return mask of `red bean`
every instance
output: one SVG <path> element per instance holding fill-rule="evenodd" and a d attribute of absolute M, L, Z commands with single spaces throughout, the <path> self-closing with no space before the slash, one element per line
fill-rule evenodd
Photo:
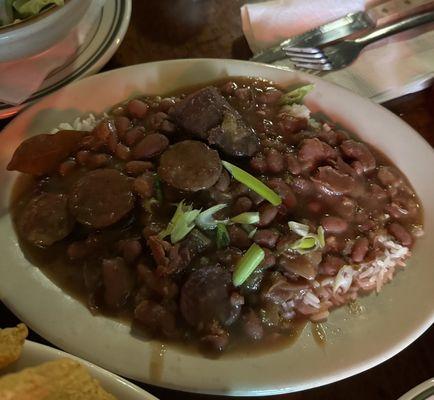
<path fill-rule="evenodd" d="M 172 133 L 176 131 L 176 125 L 170 121 L 166 120 L 163 120 L 160 125 L 158 129 L 163 132 L 168 134 Z"/>
<path fill-rule="evenodd" d="M 269 181 L 269 186 L 273 189 L 279 194 L 282 199 L 283 204 L 290 209 L 295 207 L 297 203 L 297 201 L 295 196 L 290 186 L 285 183 L 281 178 L 275 178 Z"/>
<path fill-rule="evenodd" d="M 233 215 L 237 215 L 250 210 L 251 209 L 253 204 L 252 200 L 248 197 L 243 196 L 238 198 L 232 206 L 232 211 Z"/>
<path fill-rule="evenodd" d="M 228 230 L 230 239 L 230 241 L 231 245 L 238 248 L 243 249 L 247 249 L 251 244 L 251 240 L 248 236 L 247 232 L 246 232 L 241 228 L 235 225 L 231 225 Z"/>
<path fill-rule="evenodd" d="M 122 144 L 123 143 L 118 143 L 116 147 L 115 152 L 116 157 L 122 160 L 128 160 L 130 156 L 130 148 Z"/>
<path fill-rule="evenodd" d="M 321 219 L 321 223 L 326 233 L 340 234 L 344 232 L 348 229 L 348 223 L 343 219 L 338 217 L 330 216 L 326 216 Z"/>
<path fill-rule="evenodd" d="M 132 146 L 144 138 L 144 133 L 143 128 L 139 127 L 133 127 L 125 133 L 124 141 L 126 145 L 131 147 Z"/>
<path fill-rule="evenodd" d="M 77 164 L 74 160 L 67 160 L 65 161 L 59 165 L 59 167 L 58 171 L 61 176 L 66 176 L 76 168 Z"/>
<path fill-rule="evenodd" d="M 169 145 L 169 141 L 167 137 L 161 134 L 156 133 L 148 135 L 137 144 L 134 148 L 132 152 L 132 158 L 136 160 L 152 158 L 162 153 Z"/>
<path fill-rule="evenodd" d="M 279 173 L 283 171 L 285 167 L 285 160 L 282 154 L 280 154 L 277 150 L 273 149 L 270 149 L 267 154 L 266 156 L 267 168 L 271 173 Z"/>
<path fill-rule="evenodd" d="M 67 248 L 67 254 L 70 260 L 78 260 L 82 259 L 88 255 L 89 251 L 89 249 L 85 242 L 83 242 L 78 241 L 70 244 Z"/>
<path fill-rule="evenodd" d="M 131 123 L 130 119 L 124 116 L 116 116 L 114 120 L 115 126 L 118 134 L 123 137 L 126 132 L 131 128 Z"/>
<path fill-rule="evenodd" d="M 395 239 L 399 242 L 404 246 L 409 247 L 412 245 L 413 241 L 411 234 L 400 224 L 396 222 L 389 224 L 387 228 L 390 234 L 395 237 Z"/>
<path fill-rule="evenodd" d="M 78 163 L 79 164 L 83 166 L 86 164 L 88 160 L 91 155 L 90 151 L 86 150 L 80 150 L 76 155 L 76 160 Z"/>
<path fill-rule="evenodd" d="M 229 95 L 233 95 L 235 91 L 237 88 L 237 84 L 234 82 L 231 81 L 226 83 L 221 87 L 221 92 L 224 94 Z"/>
<path fill-rule="evenodd" d="M 250 160 L 250 164 L 251 168 L 257 172 L 261 173 L 265 173 L 267 170 L 267 163 L 264 157 L 260 155 L 254 157 Z"/>
<path fill-rule="evenodd" d="M 229 187 L 230 183 L 230 177 L 227 171 L 223 170 L 218 180 L 214 186 L 217 190 L 221 192 L 225 192 Z"/>
<path fill-rule="evenodd" d="M 259 209 L 260 217 L 260 221 L 258 225 L 261 227 L 264 227 L 268 225 L 273 221 L 276 216 L 278 212 L 278 208 L 277 207 L 270 204 L 263 204 Z"/>
<path fill-rule="evenodd" d="M 168 98 L 163 98 L 160 103 L 160 105 L 159 107 L 161 111 L 166 112 L 172 107 L 176 104 L 175 100 L 174 98 L 166 97 Z"/>
<path fill-rule="evenodd" d="M 97 127 L 95 128 L 94 133 L 97 138 L 104 142 L 106 142 L 112 133 L 116 133 L 116 128 L 114 122 L 111 120 L 103 120 L 103 121 L 99 123 Z"/>
<path fill-rule="evenodd" d="M 154 178 L 151 176 L 144 175 L 135 179 L 133 183 L 133 190 L 143 198 L 149 198 L 153 196 L 154 192 Z"/>
<path fill-rule="evenodd" d="M 84 165 L 90 169 L 95 169 L 104 167 L 108 165 L 111 159 L 111 156 L 103 153 L 98 153 L 96 154 L 91 154 L 88 159 Z"/>
<path fill-rule="evenodd" d="M 353 262 L 357 263 L 361 263 L 364 259 L 369 249 L 369 240 L 365 237 L 359 237 L 354 243 L 351 252 L 351 257 Z"/>
<path fill-rule="evenodd" d="M 162 123 L 167 120 L 168 116 L 166 113 L 162 112 L 157 112 L 149 117 L 149 123 L 152 128 L 157 129 L 161 128 Z"/>
<path fill-rule="evenodd" d="M 308 210 L 314 213 L 319 213 L 322 211 L 323 207 L 322 203 L 318 201 L 312 201 L 307 204 L 307 206 Z"/>
<path fill-rule="evenodd" d="M 154 166 L 152 162 L 148 161 L 130 161 L 125 164 L 125 172 L 130 175 L 136 176 L 141 174 L 148 170 L 152 170 Z"/>
<path fill-rule="evenodd" d="M 264 259 L 261 263 L 260 266 L 261 269 L 266 269 L 271 267 L 275 265 L 276 263 L 276 258 L 273 253 L 272 251 L 267 248 L 265 248 L 263 249 L 265 254 Z"/>
<path fill-rule="evenodd" d="M 260 103 L 267 104 L 271 104 L 275 103 L 281 98 L 282 94 L 283 93 L 279 90 L 274 88 L 271 88 L 256 96 L 257 101 Z"/>
<path fill-rule="evenodd" d="M 254 242 L 261 246 L 263 246 L 271 249 L 274 248 L 279 237 L 278 233 L 272 230 L 268 229 L 263 229 L 261 230 L 257 230 L 253 238 Z"/>
<path fill-rule="evenodd" d="M 291 186 L 295 193 L 302 195 L 307 195 L 311 194 L 314 190 L 314 185 L 310 180 L 300 177 L 295 177 L 292 181 Z"/>
<path fill-rule="evenodd" d="M 127 105 L 127 110 L 131 117 L 140 119 L 144 118 L 148 111 L 149 107 L 147 104 L 142 101 L 137 99 L 132 99 Z"/>
<path fill-rule="evenodd" d="M 339 270 L 344 264 L 345 266 L 345 261 L 341 258 L 333 255 L 327 254 L 325 258 L 321 263 L 319 266 L 319 273 L 325 275 L 331 276 L 335 276 Z"/>
<path fill-rule="evenodd" d="M 123 257 L 127 263 L 131 264 L 135 262 L 140 255 L 142 251 L 142 246 L 139 240 L 135 240 L 131 239 L 133 240 L 125 240 L 121 245 L 121 249 Z"/>

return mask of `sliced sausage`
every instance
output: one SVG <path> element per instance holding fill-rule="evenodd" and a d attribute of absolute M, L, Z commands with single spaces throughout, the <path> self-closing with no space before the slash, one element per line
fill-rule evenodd
<path fill-rule="evenodd" d="M 203 326 L 215 319 L 220 323 L 225 324 L 232 319 L 234 306 L 231 300 L 231 274 L 219 266 L 211 265 L 198 269 L 192 273 L 184 284 L 181 290 L 180 304 L 181 312 L 185 320 L 191 325 L 197 327 Z"/>
<path fill-rule="evenodd" d="M 101 169 L 89 172 L 76 182 L 72 188 L 69 203 L 69 207 L 71 212 L 80 223 L 95 228 L 103 228 L 111 225 L 117 222 L 129 212 L 134 207 L 134 196 L 131 190 L 131 185 L 127 177 L 118 171 L 113 169 Z"/>
<path fill-rule="evenodd" d="M 44 247 L 49 246 L 58 241 L 66 237 L 73 229 L 74 221 L 69 212 L 68 207 L 68 200 L 67 196 L 63 194 L 47 193 L 43 193 L 33 199 L 27 204 L 18 221 L 18 228 L 24 238 L 31 243 L 39 247 Z"/>
<path fill-rule="evenodd" d="M 159 176 L 170 185 L 180 190 L 191 191 L 196 191 L 209 188 L 217 182 L 221 174 L 222 166 L 220 158 L 217 151 L 211 149 L 203 143 L 198 141 L 187 140 L 178 143 L 172 146 L 161 155 L 158 171 Z"/>

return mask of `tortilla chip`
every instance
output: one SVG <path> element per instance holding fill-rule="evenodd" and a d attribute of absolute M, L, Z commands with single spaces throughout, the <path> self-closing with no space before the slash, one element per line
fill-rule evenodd
<path fill-rule="evenodd" d="M 26 326 L 21 323 L 14 328 L 10 328 L 0 329 L 0 369 L 4 368 L 15 361 L 20 357 L 23 345 L 28 334 L 28 330 Z"/>
<path fill-rule="evenodd" d="M 102 388 L 97 380 L 91 377 L 84 366 L 77 362 L 68 358 L 64 358 L 42 364 L 36 367 L 29 368 L 25 369 L 20 372 L 6 375 L 0 378 L 0 399 L 15 400 L 117 400 L 112 395 L 108 393 Z"/>

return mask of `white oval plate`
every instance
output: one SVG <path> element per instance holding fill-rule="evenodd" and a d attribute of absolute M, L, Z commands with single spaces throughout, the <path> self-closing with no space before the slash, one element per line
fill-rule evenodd
<path fill-rule="evenodd" d="M 40 335 L 63 349 L 119 374 L 144 382 L 180 390 L 233 395 L 258 395 L 297 391 L 333 382 L 361 372 L 386 360 L 405 348 L 428 328 L 434 320 L 434 269 L 432 265 L 432 242 L 434 230 L 434 186 L 431 181 L 434 168 L 434 151 L 421 137 L 400 119 L 383 108 L 342 88 L 312 76 L 255 63 L 230 60 L 196 59 L 158 62 L 133 66 L 101 74 L 76 82 L 39 102 L 12 121 L 0 136 L 0 179 L 3 188 L 0 201 L 1 218 L 0 223 L 0 297 L 10 309 Z M 418 241 L 408 267 L 377 296 L 372 295 L 360 300 L 366 311 L 358 316 L 350 315 L 345 307 L 333 312 L 328 323 L 330 334 L 325 348 L 319 347 L 306 330 L 294 345 L 281 350 L 254 356 L 223 357 L 217 360 L 208 359 L 196 354 L 187 354 L 169 347 L 164 357 L 164 365 L 160 379 L 153 378 L 150 366 L 155 344 L 132 336 L 127 325 L 101 316 L 93 317 L 84 305 L 67 295 L 27 261 L 20 251 L 7 209 L 11 186 L 16 175 L 5 172 L 4 167 L 21 140 L 28 136 L 49 131 L 61 122 L 70 122 L 76 117 L 89 112 L 99 113 L 130 96 L 141 93 L 160 94 L 223 77 L 240 75 L 261 77 L 272 80 L 284 86 L 294 83 L 315 82 L 315 91 L 308 96 L 307 103 L 313 110 L 321 110 L 390 156 L 410 179 L 424 206 L 426 235 Z"/>
<path fill-rule="evenodd" d="M 86 361 L 56 349 L 37 343 L 27 340 L 24 345 L 21 358 L 6 369 L 1 370 L 0 376 L 9 373 L 18 372 L 25 368 L 34 367 L 46 362 L 52 361 L 61 358 L 70 358 L 80 363 L 86 367 L 91 376 L 98 380 L 104 389 L 120 400 L 158 400 L 158 399 L 137 386 L 114 374 Z"/>

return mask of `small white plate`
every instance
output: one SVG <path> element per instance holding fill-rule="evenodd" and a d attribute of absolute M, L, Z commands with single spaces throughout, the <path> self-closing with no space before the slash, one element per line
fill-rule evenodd
<path fill-rule="evenodd" d="M 345 89 L 310 75 L 256 63 L 231 60 L 194 59 L 157 62 L 133 66 L 100 74 L 75 82 L 41 101 L 22 113 L 7 126 L 0 137 L 0 180 L 2 187 L 0 194 L 0 298 L 18 317 L 39 334 L 59 347 L 123 376 L 164 387 L 205 393 L 239 395 L 267 395 L 302 390 L 334 382 L 369 369 L 393 356 L 419 337 L 434 322 L 434 270 L 432 263 L 434 228 L 434 187 L 431 180 L 434 167 L 434 151 L 419 135 L 399 118 L 380 106 Z M 379 295 L 372 294 L 359 300 L 365 311 L 359 315 L 350 315 L 346 307 L 333 311 L 328 322 L 328 338 L 325 347 L 318 346 L 307 328 L 293 345 L 266 353 L 251 355 L 224 356 L 215 360 L 169 346 L 161 360 L 161 374 L 155 374 L 155 357 L 159 352 L 159 344 L 132 336 L 128 325 L 102 316 L 92 316 L 83 304 L 67 295 L 24 257 L 19 247 L 8 210 L 10 192 L 16 173 L 5 172 L 5 167 L 15 149 L 24 138 L 49 131 L 63 122 L 71 122 L 78 116 L 91 112 L 100 113 L 130 96 L 141 94 L 161 94 L 229 76 L 255 76 L 271 80 L 283 86 L 311 82 L 315 84 L 315 89 L 307 98 L 308 106 L 315 111 L 320 110 L 388 155 L 408 177 L 424 205 L 424 236 L 418 240 L 407 268 L 399 273 L 391 284 L 386 285 Z"/>
<path fill-rule="evenodd" d="M 27 340 L 24 345 L 21 358 L 6 369 L 0 371 L 0 376 L 9 373 L 18 372 L 25 368 L 34 367 L 46 362 L 67 357 L 79 362 L 84 365 L 92 376 L 99 381 L 102 387 L 108 392 L 120 400 L 158 400 L 157 398 L 137 386 L 114 374 L 86 361 L 59 350 L 37 343 Z"/>
<path fill-rule="evenodd" d="M 131 13 L 131 0 L 106 0 L 101 14 L 74 55 L 63 65 L 50 73 L 44 81 L 39 90 L 35 93 L 23 104 L 16 106 L 0 102 L 0 119 L 11 117 L 17 113 L 24 107 L 32 103 L 70 83 L 83 77 L 91 75 L 97 72 L 108 62 L 120 45 L 125 35 L 129 24 Z"/>

